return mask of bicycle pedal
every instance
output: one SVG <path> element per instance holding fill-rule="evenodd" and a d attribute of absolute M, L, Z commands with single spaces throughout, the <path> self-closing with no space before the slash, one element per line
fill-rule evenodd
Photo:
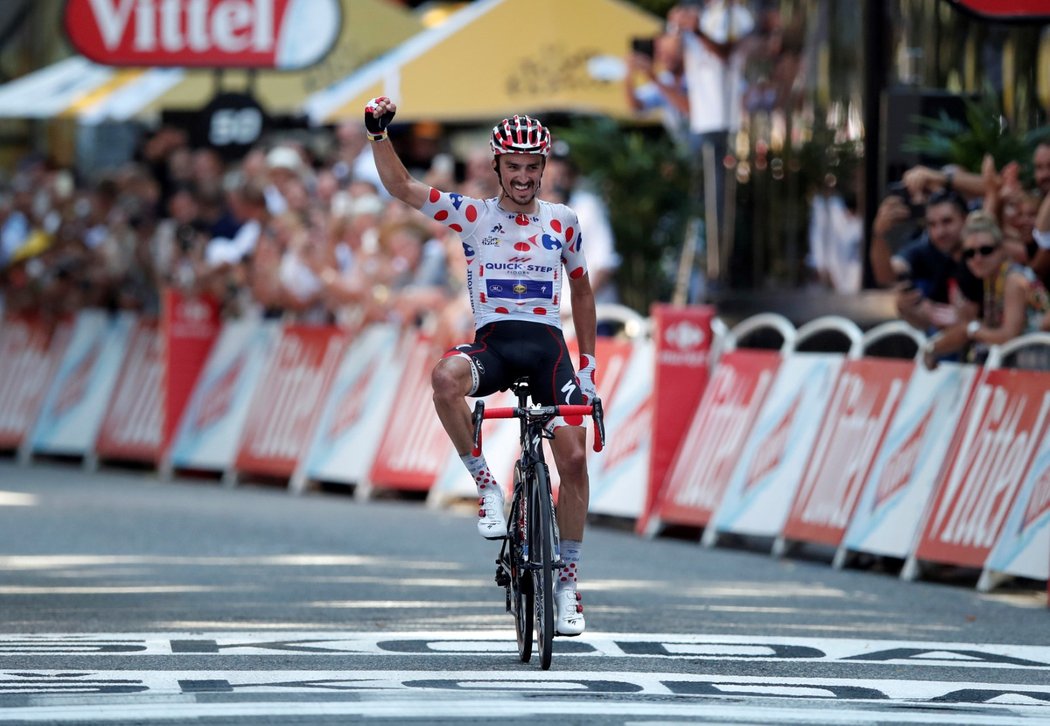
<path fill-rule="evenodd" d="M 510 575 L 502 560 L 496 560 L 497 567 L 495 577 L 495 582 L 502 587 L 508 587 L 510 583 Z"/>

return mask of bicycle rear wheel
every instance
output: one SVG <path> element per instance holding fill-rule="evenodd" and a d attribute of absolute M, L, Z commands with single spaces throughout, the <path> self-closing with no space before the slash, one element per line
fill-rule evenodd
<path fill-rule="evenodd" d="M 530 558 L 535 565 L 533 577 L 535 604 L 536 633 L 541 669 L 550 669 L 555 625 L 554 616 L 554 602 L 553 519 L 549 481 L 545 464 L 540 463 L 533 467 L 533 478 L 530 490 L 530 505 L 528 514 Z"/>
<path fill-rule="evenodd" d="M 533 648 L 533 626 L 532 619 L 535 607 L 533 581 L 523 554 L 523 537 L 525 533 L 519 524 L 520 520 L 517 498 L 511 509 L 509 540 L 509 548 L 511 588 L 512 603 L 518 649 L 520 660 L 525 663 L 530 661 Z"/>

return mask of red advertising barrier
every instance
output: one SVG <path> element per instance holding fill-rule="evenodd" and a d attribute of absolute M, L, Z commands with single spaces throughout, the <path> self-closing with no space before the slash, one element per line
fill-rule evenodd
<path fill-rule="evenodd" d="M 101 424 L 95 446 L 98 459 L 115 459 L 151 462 L 158 462 L 162 453 L 164 430 L 164 416 L 163 397 L 164 349 L 157 320 L 139 319 L 132 330 L 127 349 L 115 387 Z"/>
<path fill-rule="evenodd" d="M 768 391 L 772 385 L 781 360 L 780 354 L 774 351 L 739 349 L 727 353 L 720 359 L 669 471 L 666 484 L 656 510 L 656 516 L 661 523 L 703 527 L 709 522 L 722 497 Z"/>
<path fill-rule="evenodd" d="M 440 355 L 428 337 L 422 333 L 410 332 L 402 341 L 402 350 L 405 357 L 405 366 L 398 388 L 399 394 L 393 403 L 369 477 L 371 487 L 427 492 L 434 483 L 452 451 L 452 446 L 434 410 L 429 373 Z"/>
<path fill-rule="evenodd" d="M 694 306 L 686 307 L 656 304 L 651 309 L 655 347 L 655 363 L 653 401 L 654 421 L 650 454 L 649 486 L 643 513 L 638 522 L 639 532 L 645 528 L 649 516 L 658 500 L 669 468 L 687 430 L 706 387 L 710 371 L 709 358 L 715 309 L 710 306 Z"/>
<path fill-rule="evenodd" d="M 999 536 L 1004 522 L 1041 442 L 1048 434 L 1050 418 L 1050 373 L 996 369 L 986 371 L 956 431 L 916 550 L 914 559 L 978 568 L 982 566 Z"/>
<path fill-rule="evenodd" d="M 649 474 L 653 424 L 653 343 L 645 338 L 629 340 L 600 337 L 597 342 L 596 354 L 599 361 L 597 387 L 604 404 L 607 447 L 600 453 L 587 455 L 590 485 L 590 511 L 595 514 L 620 517 L 638 521 L 643 515 L 651 485 Z M 593 426 L 587 421 L 588 435 L 593 444 Z"/>
<path fill-rule="evenodd" d="M 836 545 L 840 543 L 856 507 L 861 491 L 899 405 L 915 366 L 913 361 L 866 358 L 846 361 L 835 384 L 831 400 L 782 533 L 784 539 Z"/>
<path fill-rule="evenodd" d="M 349 343 L 348 337 L 337 328 L 305 325 L 289 325 L 282 329 L 280 338 L 252 398 L 235 464 L 236 471 L 279 477 L 291 477 L 300 459 L 306 455 L 317 422 L 323 409 L 324 399 Z"/>
<path fill-rule="evenodd" d="M 171 443 L 176 428 L 200 374 L 206 363 L 210 352 L 221 331 L 222 325 L 218 301 L 206 296 L 188 296 L 177 290 L 169 288 L 164 290 L 162 297 L 162 314 L 160 331 L 163 348 L 163 440 L 162 450 L 166 450 Z"/>
<path fill-rule="evenodd" d="M 0 449 L 17 449 L 22 445 L 32 428 L 70 336 L 72 326 L 68 320 L 52 325 L 32 316 L 6 315 L 0 324 Z"/>

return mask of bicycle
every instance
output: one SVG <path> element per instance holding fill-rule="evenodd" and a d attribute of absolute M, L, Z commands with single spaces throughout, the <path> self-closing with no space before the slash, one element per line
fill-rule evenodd
<path fill-rule="evenodd" d="M 496 583 L 506 589 L 506 608 L 514 617 L 519 656 L 522 662 L 529 663 L 533 650 L 533 615 L 542 670 L 550 669 L 554 631 L 554 585 L 558 571 L 564 566 L 559 553 L 559 538 L 548 468 L 544 460 L 542 441 L 554 437 L 546 425 L 557 416 L 591 416 L 595 425 L 594 450 L 599 453 L 604 447 L 605 435 L 602 404 L 598 398 L 590 405 L 529 406 L 529 387 L 525 378 L 515 380 L 511 387 L 518 400 L 518 406 L 486 409 L 483 401 L 477 401 L 473 412 L 474 454 L 480 456 L 482 440 L 482 423 L 485 419 L 519 418 L 521 454 L 515 465 L 513 493 L 508 521 L 508 535 L 504 540 L 497 560 Z"/>

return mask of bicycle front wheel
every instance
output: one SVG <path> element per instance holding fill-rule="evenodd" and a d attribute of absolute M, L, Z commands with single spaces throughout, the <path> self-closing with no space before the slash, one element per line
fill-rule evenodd
<path fill-rule="evenodd" d="M 521 662 L 528 663 L 531 658 L 533 647 L 533 626 L 532 619 L 535 606 L 533 580 L 524 554 L 523 537 L 526 533 L 518 526 L 520 521 L 518 508 L 515 504 L 511 510 L 509 538 L 509 549 L 512 604 L 519 655 Z"/>
<path fill-rule="evenodd" d="M 546 465 L 539 462 L 533 469 L 532 484 L 529 494 L 530 505 L 528 515 L 530 558 L 534 566 L 533 573 L 536 627 L 536 635 L 541 667 L 544 671 L 550 668 L 555 625 L 553 592 L 555 579 L 553 549 L 553 513 L 550 487 Z"/>

